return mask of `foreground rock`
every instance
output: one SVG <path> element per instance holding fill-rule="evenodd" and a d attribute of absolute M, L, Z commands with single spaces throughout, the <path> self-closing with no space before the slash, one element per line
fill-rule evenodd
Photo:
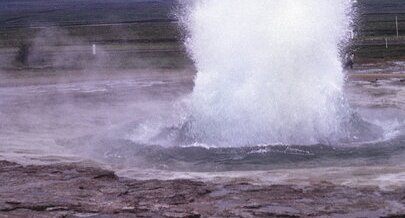
<path fill-rule="evenodd" d="M 0 160 L 0 217 L 172 217 L 305 217 L 332 216 L 351 217 L 405 217 L 405 188 L 393 191 L 382 191 L 375 187 L 361 188 L 352 188 L 325 183 L 320 183 L 307 186 L 276 185 L 266 186 L 260 186 L 242 182 L 231 182 L 224 184 L 207 183 L 188 180 L 178 180 L 162 181 L 158 180 L 140 181 L 122 178 L 118 178 L 113 172 L 84 164 L 71 164 L 40 166 L 24 166 Z"/>

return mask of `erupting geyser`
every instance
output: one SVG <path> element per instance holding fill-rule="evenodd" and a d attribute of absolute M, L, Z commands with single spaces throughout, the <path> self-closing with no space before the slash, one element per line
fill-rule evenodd
<path fill-rule="evenodd" d="M 344 39 L 350 27 L 351 0 L 201 0 L 193 3 L 183 20 L 189 35 L 186 44 L 198 70 L 195 80 L 195 88 L 189 100 L 191 119 L 187 126 L 187 135 L 197 142 L 217 145 L 232 146 L 281 143 L 286 144 L 313 144 L 336 141 L 346 137 L 344 123 L 350 115 L 350 111 L 345 102 L 343 92 L 344 76 L 339 55 L 339 45 Z"/>

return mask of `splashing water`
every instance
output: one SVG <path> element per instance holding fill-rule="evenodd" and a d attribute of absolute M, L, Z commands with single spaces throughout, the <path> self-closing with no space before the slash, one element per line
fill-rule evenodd
<path fill-rule="evenodd" d="M 350 16 L 351 0 L 220 0 L 202 0 L 194 3 L 183 20 L 189 35 L 186 44 L 198 70 L 194 89 L 189 101 L 191 118 L 187 125 L 187 135 L 200 143 L 234 146 L 265 143 L 270 144 L 278 143 L 287 144 L 314 144 L 340 140 L 347 136 L 343 126 L 346 119 L 351 116 L 343 94 L 344 77 L 339 56 L 339 46 L 349 29 L 351 20 Z"/>

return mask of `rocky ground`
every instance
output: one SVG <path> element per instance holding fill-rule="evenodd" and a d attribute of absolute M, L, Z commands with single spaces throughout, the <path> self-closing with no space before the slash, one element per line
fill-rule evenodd
<path fill-rule="evenodd" d="M 225 180 L 182 179 L 173 180 L 167 178 L 179 178 L 161 176 L 154 180 L 136 176 L 131 179 L 117 176 L 114 172 L 100 168 L 100 165 L 90 162 L 73 163 L 87 154 L 80 153 L 79 157 L 71 155 L 68 148 L 57 142 L 108 133 L 115 136 L 110 126 L 125 126 L 128 121 L 137 122 L 143 119 L 147 119 L 149 114 L 162 114 L 171 104 L 171 100 L 176 99 L 191 91 L 193 74 L 185 72 L 174 73 L 169 70 L 155 73 L 145 72 L 136 74 L 136 79 L 130 71 L 115 73 L 98 73 L 96 79 L 89 76 L 66 72 L 51 76 L 26 72 L 20 75 L 4 74 L 1 80 L 0 126 L 0 218 L 5 217 L 405 217 L 405 184 L 400 184 L 404 177 L 400 165 L 393 165 L 399 168 L 391 171 L 385 169 L 377 170 L 360 168 L 348 174 L 343 173 L 321 176 L 330 171 L 321 167 L 302 172 L 306 177 L 299 177 L 292 182 L 258 183 L 251 175 L 260 174 L 255 172 L 242 173 L 237 177 Z M 365 74 L 353 74 L 349 77 L 355 81 L 347 86 L 350 101 L 358 107 L 373 108 L 381 108 L 386 114 L 388 109 L 392 109 L 392 116 L 398 117 L 398 111 L 402 111 L 404 107 L 403 74 Z M 293 174 L 297 173 L 280 169 L 279 174 L 264 174 L 258 177 L 283 181 L 286 172 Z M 373 179 L 385 184 L 391 182 L 396 184 L 388 189 L 364 182 Z M 350 177 L 350 184 L 341 179 L 338 175 Z M 103 150 L 99 147 L 89 147 L 91 151 Z M 133 175 L 143 174 L 131 168 Z M 399 156 L 397 162 L 402 164 L 404 159 Z M 84 145 L 83 141 L 78 140 L 76 145 Z M 1 160 L 12 160 L 26 165 Z M 362 181 L 356 176 L 361 175 Z"/>
<path fill-rule="evenodd" d="M 237 180 L 226 183 L 204 182 L 188 180 L 135 180 L 117 177 L 114 172 L 102 169 L 91 163 L 81 163 L 23 166 L 12 162 L 0 161 L 0 217 L 405 217 L 405 188 L 400 188 L 396 190 L 385 191 L 375 187 L 366 187 L 358 188 L 342 186 L 338 186 L 322 181 L 309 185 L 256 185 Z"/>

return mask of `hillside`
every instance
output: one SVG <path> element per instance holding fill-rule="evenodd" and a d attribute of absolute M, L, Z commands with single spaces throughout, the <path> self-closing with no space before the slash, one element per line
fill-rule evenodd
<path fill-rule="evenodd" d="M 15 0 L 11 1 L 5 0 L 0 0 L 0 27 L 32 27 L 48 25 L 56 25 L 60 26 L 73 25 L 100 24 L 118 23 L 141 22 L 169 21 L 174 19 L 170 12 L 175 5 L 175 0 L 163 0 L 159 1 L 155 0 L 84 0 Z"/>
<path fill-rule="evenodd" d="M 0 52 L 7 60 L 0 58 L 0 64 L 7 65 L 15 55 L 17 47 L 22 43 L 28 43 L 34 40 L 51 26 L 57 27 L 59 33 L 63 32 L 69 40 L 62 40 L 56 39 L 50 41 L 58 41 L 49 46 L 89 46 L 93 44 L 103 45 L 104 49 L 110 53 L 121 54 L 130 60 L 144 55 L 145 49 L 149 52 L 146 56 L 156 58 L 156 57 L 177 56 L 176 61 L 189 63 L 188 59 L 184 57 L 184 49 L 181 42 L 182 34 L 174 13 L 177 6 L 177 0 L 12 0 L 0 0 Z M 358 61 L 371 61 L 375 59 L 400 59 L 405 58 L 405 0 L 359 0 L 357 5 L 359 17 L 356 23 L 356 30 L 357 36 L 354 40 L 354 49 Z M 395 20 L 398 16 L 400 37 L 396 38 L 396 29 Z M 389 45 L 387 49 L 385 42 L 386 37 Z M 125 65 L 130 61 L 124 61 Z M 51 37 L 48 30 L 48 37 Z"/>

